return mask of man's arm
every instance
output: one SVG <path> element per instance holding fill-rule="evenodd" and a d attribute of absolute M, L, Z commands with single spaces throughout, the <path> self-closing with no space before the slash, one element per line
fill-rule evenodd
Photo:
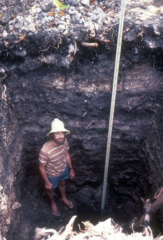
<path fill-rule="evenodd" d="M 75 173 L 73 168 L 72 165 L 71 158 L 67 150 L 66 159 L 66 160 L 70 170 L 70 177 L 71 179 L 75 177 Z"/>
<path fill-rule="evenodd" d="M 45 169 L 46 163 L 43 163 L 39 162 L 39 169 L 42 176 L 45 182 L 45 188 L 50 189 L 52 188 L 52 184 L 49 182 Z"/>

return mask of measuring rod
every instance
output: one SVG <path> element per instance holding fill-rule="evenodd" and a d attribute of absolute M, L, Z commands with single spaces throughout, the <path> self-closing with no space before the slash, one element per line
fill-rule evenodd
<path fill-rule="evenodd" d="M 113 81 L 112 94 L 111 104 L 110 113 L 109 125 L 108 132 L 107 146 L 106 150 L 105 167 L 104 175 L 103 188 L 102 197 L 101 210 L 103 211 L 104 209 L 106 194 L 107 181 L 108 173 L 109 160 L 110 156 L 111 140 L 113 126 L 113 122 L 115 106 L 116 95 L 117 85 L 119 70 L 120 59 L 121 51 L 122 40 L 123 30 L 124 21 L 125 9 L 125 0 L 121 0 L 121 10 L 119 23 L 118 38 L 117 42 L 116 55 L 115 64 Z"/>

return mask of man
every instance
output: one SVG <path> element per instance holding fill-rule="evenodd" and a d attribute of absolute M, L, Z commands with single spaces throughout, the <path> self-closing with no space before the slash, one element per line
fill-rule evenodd
<path fill-rule="evenodd" d="M 52 213 L 57 217 L 59 217 L 60 213 L 58 212 L 57 207 L 54 201 L 53 195 L 53 191 L 58 187 L 60 191 L 61 195 L 61 199 L 60 199 L 68 208 L 73 209 L 73 203 L 66 198 L 66 193 L 65 186 L 66 182 L 65 180 L 69 178 L 69 175 L 71 179 L 75 177 L 75 173 L 72 164 L 70 156 L 68 152 L 69 148 L 67 140 L 64 135 L 70 134 L 70 131 L 65 128 L 63 122 L 56 118 L 52 121 L 51 126 L 51 131 L 47 134 L 49 135 L 51 139 L 43 145 L 43 146 L 40 151 L 39 158 L 39 166 L 40 172 L 45 182 L 45 186 L 47 194 L 51 202 Z"/>

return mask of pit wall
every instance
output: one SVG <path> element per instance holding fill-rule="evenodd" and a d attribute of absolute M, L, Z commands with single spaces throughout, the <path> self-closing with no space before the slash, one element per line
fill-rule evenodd
<path fill-rule="evenodd" d="M 2 223 L 1 227 L 2 235 L 6 236 L 9 227 L 15 228 L 20 220 L 21 199 L 27 191 L 33 192 L 40 179 L 38 168 L 38 154 L 43 143 L 48 139 L 46 135 L 50 128 L 50 124 L 55 116 L 64 121 L 71 134 L 68 138 L 73 165 L 77 176 L 70 185 L 70 193 L 79 204 L 84 204 L 97 210 L 100 206 L 106 143 L 112 82 L 113 66 L 114 62 L 105 57 L 93 64 L 83 64 L 81 71 L 67 75 L 46 68 L 37 72 L 31 72 L 27 74 L 11 74 L 1 86 L 1 105 L 3 110 L 1 116 L 2 125 L 1 132 L 1 210 Z M 149 64 L 145 63 L 140 66 L 136 64 L 130 69 L 120 72 L 117 94 L 112 142 L 107 203 L 109 207 L 105 212 L 113 216 L 121 215 L 123 220 L 141 211 L 141 197 L 151 197 L 156 189 L 162 185 L 162 140 L 163 136 L 162 125 L 162 103 L 163 99 L 162 88 L 163 78 L 162 73 L 158 71 Z M 44 190 L 39 185 L 38 192 Z"/>

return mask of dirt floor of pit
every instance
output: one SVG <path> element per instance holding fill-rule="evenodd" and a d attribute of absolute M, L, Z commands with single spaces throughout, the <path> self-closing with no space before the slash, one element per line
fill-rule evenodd
<path fill-rule="evenodd" d="M 81 228 L 83 227 L 82 221 L 86 221 L 88 220 L 95 224 L 97 224 L 101 219 L 100 211 L 95 211 L 87 206 L 83 206 L 76 201 L 75 202 L 75 197 L 71 194 L 67 193 L 67 198 L 73 202 L 74 206 L 72 210 L 67 208 L 64 204 L 60 202 L 59 198 L 60 196 L 57 188 L 56 191 L 57 196 L 54 196 L 58 209 L 61 215 L 59 219 L 56 219 L 52 213 L 49 200 L 43 187 L 42 186 L 38 187 L 38 186 L 43 184 L 38 177 L 34 180 L 32 175 L 31 178 L 28 178 L 28 183 L 24 187 L 24 192 L 22 189 L 22 194 L 20 197 L 21 207 L 16 210 L 19 216 L 19 220 L 18 224 L 14 227 L 14 222 L 11 223 L 9 231 L 6 239 L 12 240 L 23 239 L 34 239 L 35 232 L 36 228 L 45 228 L 50 229 L 48 228 L 54 229 L 57 231 L 66 226 L 72 217 L 72 216 L 77 215 L 77 217 L 74 223 L 74 230 L 79 230 L 78 224 L 80 224 Z M 33 184 L 38 185 L 32 188 Z M 104 215 L 104 219 L 107 219 L 107 216 Z"/>
<path fill-rule="evenodd" d="M 12 227 L 12 223 L 8 234 L 7 239 L 11 240 L 24 239 L 34 239 L 35 231 L 37 227 L 41 228 L 54 229 L 58 231 L 62 228 L 66 226 L 72 217 L 72 216 L 77 215 L 77 218 L 74 223 L 74 230 L 79 230 L 78 223 L 83 228 L 82 221 L 88 220 L 95 224 L 97 224 L 101 219 L 100 211 L 96 212 L 92 210 L 87 208 L 87 210 L 78 205 L 78 203 L 68 196 L 68 197 L 74 204 L 73 210 L 69 209 L 60 202 L 58 198 L 56 198 L 56 203 L 61 216 L 57 220 L 51 211 L 50 203 L 45 193 L 43 193 L 42 197 L 35 198 L 34 196 L 27 192 L 21 202 L 22 206 L 18 211 L 19 211 L 20 220 L 13 232 Z"/>

